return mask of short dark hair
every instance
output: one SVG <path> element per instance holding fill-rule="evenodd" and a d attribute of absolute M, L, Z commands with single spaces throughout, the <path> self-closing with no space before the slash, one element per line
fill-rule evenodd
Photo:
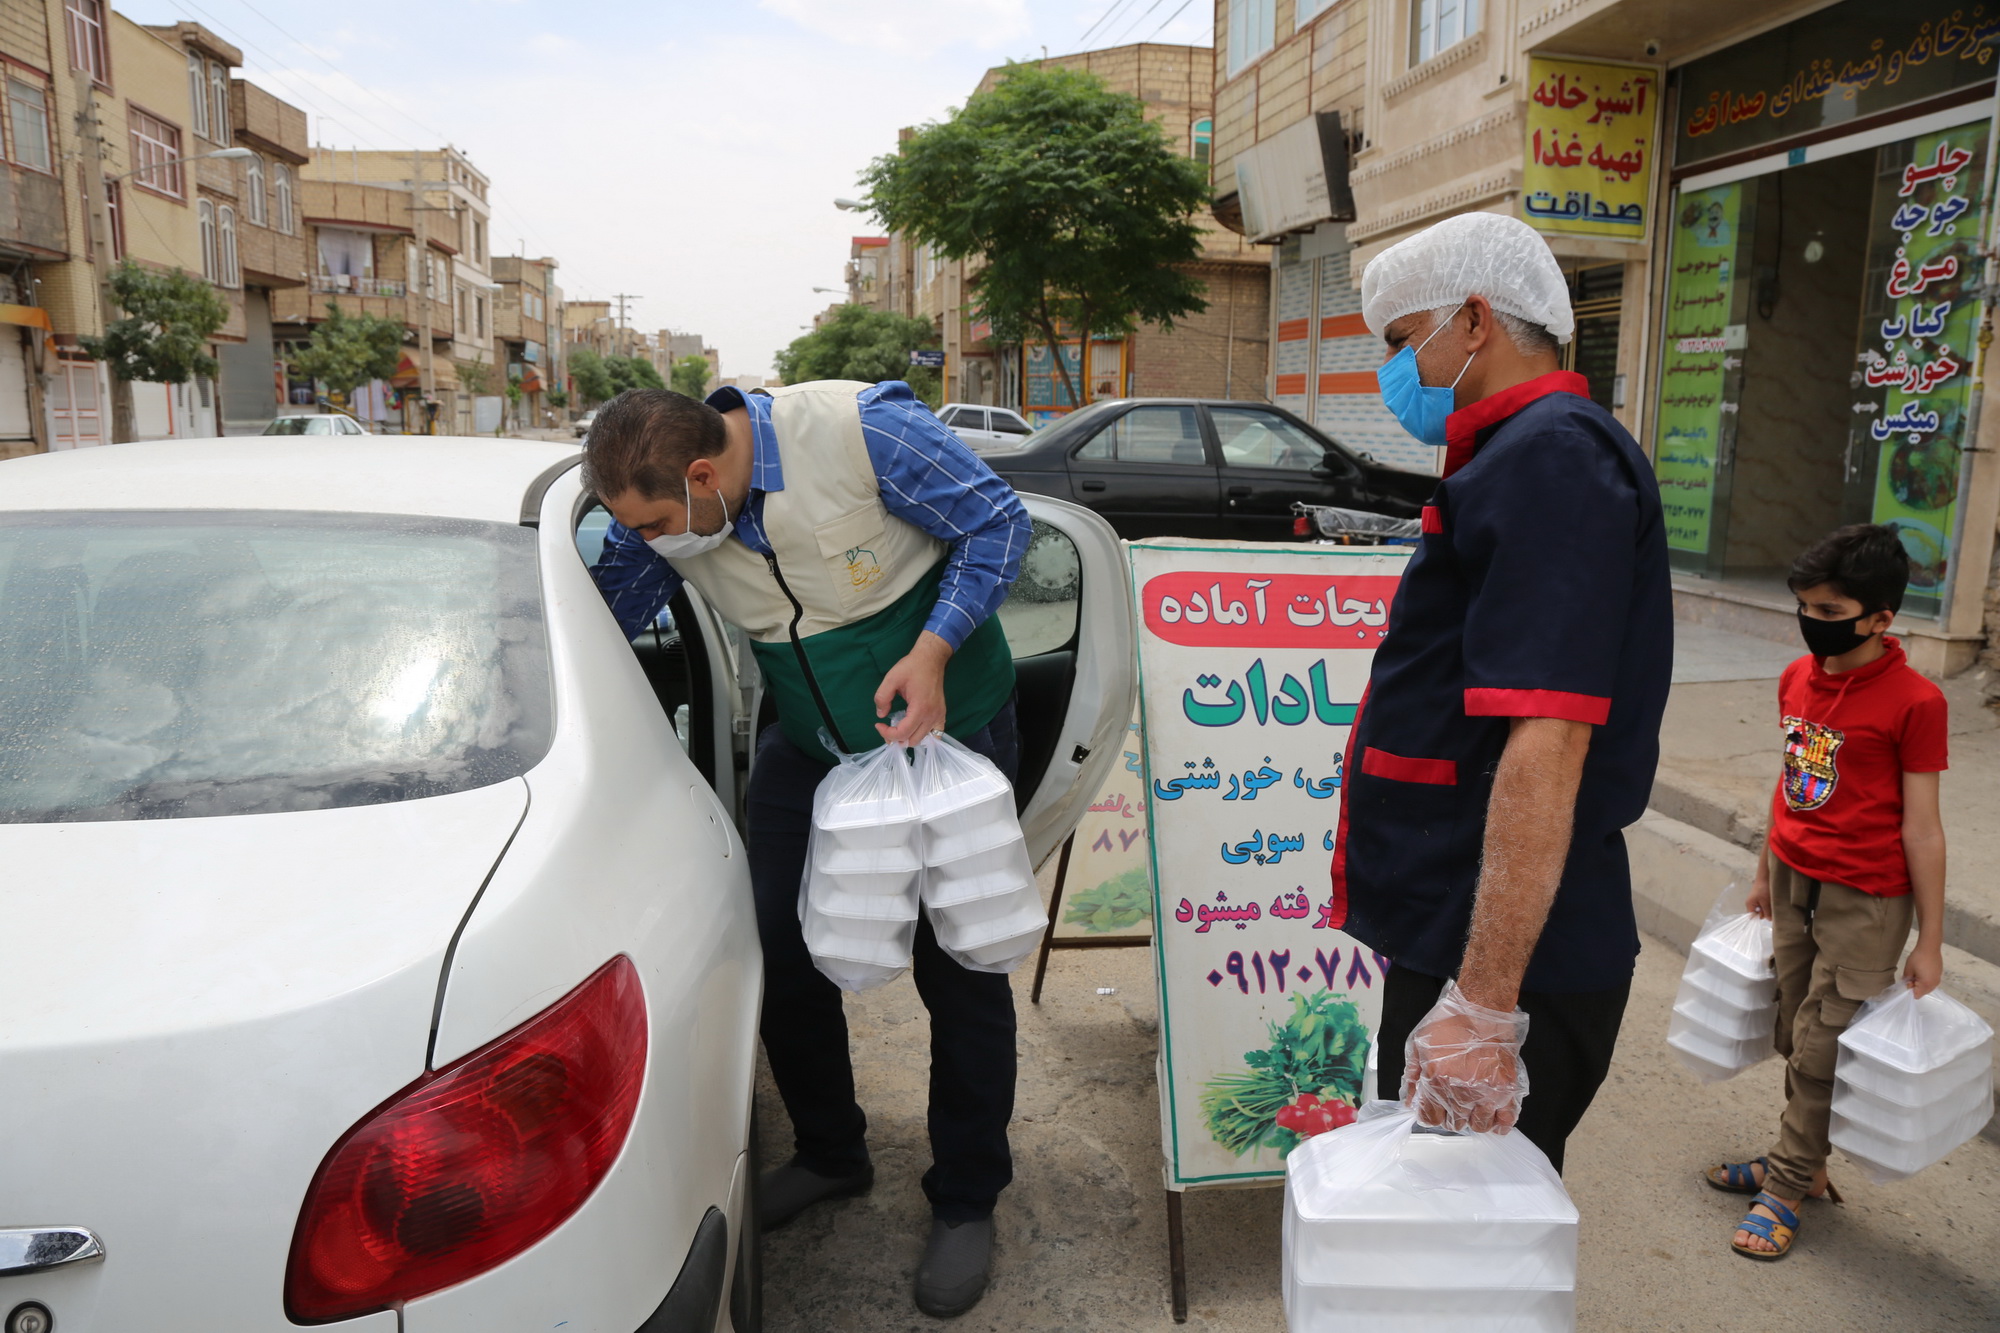
<path fill-rule="evenodd" d="M 1853 524 L 1837 529 L 1807 549 L 1793 563 L 1786 584 L 1795 593 L 1821 585 L 1830 585 L 1844 597 L 1861 602 L 1865 614 L 1899 610 L 1911 575 L 1911 561 L 1895 530 L 1883 524 Z"/>
<path fill-rule="evenodd" d="M 687 468 L 696 458 L 713 457 L 722 451 L 726 438 L 722 416 L 716 409 L 696 399 L 665 389 L 636 388 L 626 390 L 598 409 L 585 443 L 584 484 L 600 500 L 612 500 L 634 491 L 645 500 L 678 499 Z"/>

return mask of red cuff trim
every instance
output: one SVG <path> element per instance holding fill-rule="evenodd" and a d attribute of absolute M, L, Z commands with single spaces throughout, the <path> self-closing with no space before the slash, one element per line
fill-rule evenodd
<path fill-rule="evenodd" d="M 1558 371 L 1540 376 L 1508 388 L 1450 414 L 1446 419 L 1447 451 L 1443 475 L 1448 478 L 1471 460 L 1478 446 L 1477 433 L 1510 417 L 1540 398 L 1560 391 L 1588 397 L 1588 383 L 1585 377 L 1574 372 Z"/>
<path fill-rule="evenodd" d="M 1464 692 L 1464 711 L 1467 716 L 1483 716 L 1564 719 L 1602 726 L 1607 722 L 1612 700 L 1608 698 L 1561 691 L 1517 689 L 1467 688 Z"/>
<path fill-rule="evenodd" d="M 1457 766 L 1456 761 L 1403 757 L 1371 747 L 1364 747 L 1361 770 L 1367 775 L 1420 784 L 1457 786 Z"/>
<path fill-rule="evenodd" d="M 1445 530 L 1444 524 L 1439 507 L 1427 504 L 1421 508 L 1421 531 L 1425 534 L 1442 534 Z"/>

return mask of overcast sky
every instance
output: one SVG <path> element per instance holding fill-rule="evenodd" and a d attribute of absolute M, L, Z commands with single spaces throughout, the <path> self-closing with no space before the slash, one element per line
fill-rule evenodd
<path fill-rule="evenodd" d="M 850 236 L 874 230 L 862 215 L 834 210 L 832 198 L 857 194 L 856 177 L 870 159 L 893 148 L 897 128 L 945 116 L 994 64 L 1144 40 L 1209 45 L 1212 0 L 570 0 L 561 6 L 510 0 L 114 0 L 114 8 L 145 24 L 193 18 L 244 49 L 244 76 L 309 112 L 312 140 L 324 146 L 407 150 L 453 143 L 492 179 L 492 250 L 555 255 L 568 297 L 641 296 L 627 307 L 637 328 L 700 332 L 720 351 L 724 375 L 769 374 L 773 354 L 834 297 L 811 288 L 840 286 Z"/>

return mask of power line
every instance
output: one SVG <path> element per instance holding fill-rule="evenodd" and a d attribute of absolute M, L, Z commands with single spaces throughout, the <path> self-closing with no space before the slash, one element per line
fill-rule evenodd
<path fill-rule="evenodd" d="M 1117 11 L 1130 5 L 1135 0 L 1113 0 L 1111 6 L 1088 28 L 1077 39 L 1079 46 L 1084 42 Z"/>
<path fill-rule="evenodd" d="M 1153 0 L 1153 3 L 1130 24 L 1124 30 L 1119 41 L 1128 36 L 1154 12 L 1158 9 L 1163 0 Z"/>
<path fill-rule="evenodd" d="M 1182 4 L 1162 22 L 1146 40 L 1150 40 L 1155 37 L 1169 25 L 1187 8 L 1191 0 L 1183 0 Z"/>

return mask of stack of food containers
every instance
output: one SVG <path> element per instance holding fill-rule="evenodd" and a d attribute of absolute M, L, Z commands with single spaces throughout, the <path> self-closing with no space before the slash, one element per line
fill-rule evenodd
<path fill-rule="evenodd" d="M 1829 1140 L 1860 1165 L 1878 1183 L 1911 1175 L 1946 1155 L 1980 1131 L 1993 1114 L 1991 1028 L 1970 1009 L 1937 990 L 1920 998 L 1900 983 L 1892 992 L 1869 1002 L 1840 1038 Z"/>
<path fill-rule="evenodd" d="M 1291 1333 L 1380 1333 L 1384 1329 L 1428 1333 L 1566 1333 L 1573 1329 L 1578 1213 L 1546 1157 L 1519 1133 L 1454 1135 L 1414 1130 L 1416 1117 L 1388 1102 L 1369 1104 L 1358 1122 L 1311 1138 L 1288 1157 L 1283 1236 L 1284 1299 Z"/>
<path fill-rule="evenodd" d="M 1772 955 L 1772 929 L 1770 921 L 1746 913 L 1710 921 L 1693 943 L 1673 1009 L 1667 1042 L 1684 1065 L 1705 1083 L 1727 1079 L 1773 1055 L 1776 1018 L 1776 983 Z"/>
<path fill-rule="evenodd" d="M 845 989 L 858 991 L 888 982 L 909 966 L 918 910 L 921 863 L 918 839 L 919 813 L 905 746 L 887 745 L 859 759 L 845 760 L 823 781 L 815 796 L 808 870 L 801 896 L 800 913 L 806 943 L 820 971 Z"/>
<path fill-rule="evenodd" d="M 1010 973 L 1037 947 L 1046 925 L 1046 915 L 1016 812 L 1012 786 L 991 762 L 945 735 L 929 737 L 917 747 L 915 782 L 922 827 L 924 873 L 922 899 L 941 948 L 965 967 L 980 971 Z"/>

